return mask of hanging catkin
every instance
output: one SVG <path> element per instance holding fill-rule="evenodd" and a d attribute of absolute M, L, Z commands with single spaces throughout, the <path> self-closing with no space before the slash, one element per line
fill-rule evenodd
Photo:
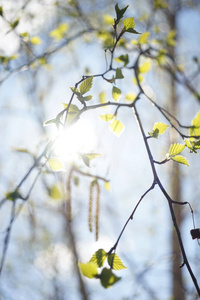
<path fill-rule="evenodd" d="M 89 194 L 89 198 L 88 213 L 88 224 L 90 232 L 94 231 L 93 230 L 92 225 L 92 215 L 93 199 L 93 192 L 94 186 L 94 182 L 93 180 L 90 184 Z"/>
<path fill-rule="evenodd" d="M 99 232 L 99 213 L 100 209 L 99 211 L 100 199 L 100 187 L 98 182 L 96 180 L 96 207 L 95 220 L 96 236 L 96 241 L 98 240 Z"/>

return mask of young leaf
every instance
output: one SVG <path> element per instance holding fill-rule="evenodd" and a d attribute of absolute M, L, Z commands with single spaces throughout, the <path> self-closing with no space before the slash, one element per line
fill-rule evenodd
<path fill-rule="evenodd" d="M 30 41 L 32 44 L 37 45 L 42 43 L 42 40 L 37 36 L 35 36 L 31 38 Z"/>
<path fill-rule="evenodd" d="M 69 27 L 70 26 L 66 23 L 63 23 L 61 24 L 55 29 L 50 32 L 49 35 L 50 36 L 56 40 L 61 40 L 65 35 Z"/>
<path fill-rule="evenodd" d="M 127 95 L 126 93 L 125 100 L 126 102 L 130 102 L 129 103 L 134 101 L 136 97 L 137 96 L 133 93 L 128 93 Z"/>
<path fill-rule="evenodd" d="M 118 120 L 116 118 L 110 125 L 110 130 L 115 133 L 116 136 L 117 134 L 118 138 L 124 129 L 124 124 Z"/>
<path fill-rule="evenodd" d="M 117 275 L 114 275 L 112 271 L 110 269 L 104 268 L 99 276 L 100 277 L 101 283 L 104 288 L 108 288 L 110 287 L 120 280 L 122 278 L 115 276 Z"/>
<path fill-rule="evenodd" d="M 150 34 L 151 33 L 147 31 L 147 32 L 142 33 L 139 38 L 138 40 L 139 44 L 146 44 L 148 42 L 148 38 Z"/>
<path fill-rule="evenodd" d="M 78 107 L 76 105 L 70 104 L 68 111 L 67 117 L 67 121 L 70 122 L 75 118 L 80 111 Z M 68 105 L 69 104 L 63 103 L 62 104 L 65 110 L 68 106 Z"/>
<path fill-rule="evenodd" d="M 22 197 L 19 191 L 17 190 L 16 190 L 12 192 L 7 192 L 5 195 L 6 198 L 11 201 L 14 201 L 18 199 L 21 199 Z"/>
<path fill-rule="evenodd" d="M 110 191 L 110 182 L 108 181 L 106 181 L 104 185 L 105 189 L 108 191 Z"/>
<path fill-rule="evenodd" d="M 169 126 L 164 123 L 160 122 L 156 122 L 158 123 L 155 123 L 153 127 L 153 131 L 148 133 L 150 134 L 149 135 L 155 138 L 158 138 L 158 135 L 160 135 L 164 133 Z"/>
<path fill-rule="evenodd" d="M 97 264 L 92 262 L 84 263 L 79 262 L 78 264 L 81 272 L 83 275 L 89 278 L 95 278 L 98 274 L 97 268 Z"/>
<path fill-rule="evenodd" d="M 99 115 L 100 118 L 105 121 L 109 121 L 113 119 L 114 117 L 114 115 L 112 114 L 105 114 L 103 115 Z"/>
<path fill-rule="evenodd" d="M 50 167 L 53 171 L 65 171 L 64 165 L 62 163 L 58 158 L 53 157 L 49 159 L 48 162 L 48 163 Z"/>
<path fill-rule="evenodd" d="M 50 187 L 49 186 L 48 193 L 49 191 L 49 196 L 54 199 L 57 200 L 61 198 L 61 194 L 57 186 L 58 185 L 54 185 Z"/>
<path fill-rule="evenodd" d="M 43 126 L 46 126 L 51 124 L 55 124 L 56 123 L 56 119 L 50 119 L 52 120 L 48 120 L 43 123 Z"/>
<path fill-rule="evenodd" d="M 142 64 L 139 68 L 139 73 L 146 73 L 150 70 L 151 66 L 151 64 L 150 60 L 147 60 L 146 62 Z"/>
<path fill-rule="evenodd" d="M 133 29 L 135 26 L 134 18 L 132 17 L 128 18 L 123 21 L 124 28 L 126 32 L 127 31 L 130 29 Z"/>
<path fill-rule="evenodd" d="M 112 269 L 117 270 L 119 270 L 127 268 L 127 267 L 124 266 L 121 260 L 117 255 L 118 254 L 113 253 L 111 254 L 109 254 L 107 259 L 108 263 Z"/>
<path fill-rule="evenodd" d="M 171 157 L 176 155 L 180 153 L 184 150 L 185 147 L 186 146 L 181 144 L 175 143 L 171 145 L 169 151 L 168 156 Z"/>
<path fill-rule="evenodd" d="M 119 23 L 119 22 L 123 17 L 124 14 L 128 7 L 128 5 L 125 7 L 121 9 L 118 7 L 118 2 L 115 6 L 115 10 L 117 18 L 117 23 Z"/>
<path fill-rule="evenodd" d="M 196 149 L 200 149 L 200 140 L 198 140 L 198 141 L 194 143 L 194 148 Z"/>
<path fill-rule="evenodd" d="M 122 73 L 121 69 L 117 68 L 116 70 L 116 74 L 115 79 L 123 79 L 124 77 Z"/>
<path fill-rule="evenodd" d="M 188 149 L 192 152 L 196 152 L 192 145 L 188 139 L 185 139 L 185 144 Z"/>
<path fill-rule="evenodd" d="M 101 92 L 99 95 L 99 102 L 102 103 L 106 103 L 106 96 L 105 92 Z"/>
<path fill-rule="evenodd" d="M 114 86 L 112 90 L 112 96 L 115 101 L 118 102 L 119 99 L 121 95 L 121 90 Z"/>
<path fill-rule="evenodd" d="M 90 77 L 84 80 L 81 84 L 79 88 L 80 94 L 83 95 L 89 91 L 91 89 L 93 81 L 93 76 Z"/>
<path fill-rule="evenodd" d="M 115 57 L 115 61 L 119 62 L 119 63 L 123 62 L 125 67 L 129 62 L 129 57 L 127 53 L 126 55 L 122 55 L 116 58 Z"/>
<path fill-rule="evenodd" d="M 97 157 L 101 156 L 100 154 L 96 153 L 88 153 L 86 154 L 81 154 L 80 153 L 81 157 L 86 165 L 86 166 L 90 167 L 90 161 L 96 158 Z"/>
<path fill-rule="evenodd" d="M 100 250 L 96 251 L 92 257 L 89 262 L 97 264 L 97 265 L 99 268 L 102 267 L 104 263 L 107 256 L 107 254 L 104 249 L 98 249 Z"/>
<path fill-rule="evenodd" d="M 177 155 L 171 158 L 171 159 L 179 163 L 189 166 L 189 163 L 186 158 L 180 155 Z"/>
<path fill-rule="evenodd" d="M 0 6 L 0 16 L 4 17 L 3 16 L 3 8 L 4 7 Z"/>

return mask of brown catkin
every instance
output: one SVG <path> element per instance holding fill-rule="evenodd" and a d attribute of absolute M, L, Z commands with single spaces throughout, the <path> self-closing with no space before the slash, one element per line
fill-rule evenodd
<path fill-rule="evenodd" d="M 92 214 L 93 198 L 93 194 L 94 184 L 93 180 L 90 184 L 89 194 L 89 198 L 88 213 L 88 224 L 90 232 L 94 231 L 93 230 L 92 225 Z"/>
<path fill-rule="evenodd" d="M 100 208 L 99 210 L 100 206 L 99 208 L 100 204 L 100 187 L 98 182 L 96 180 L 96 208 L 95 219 L 96 235 L 96 241 L 98 240 L 99 232 L 99 214 Z"/>

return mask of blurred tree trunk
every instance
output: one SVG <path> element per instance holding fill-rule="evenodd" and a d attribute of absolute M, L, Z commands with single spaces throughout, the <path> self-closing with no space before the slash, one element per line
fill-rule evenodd
<path fill-rule="evenodd" d="M 177 236 L 175 231 L 173 227 L 172 230 L 171 244 L 172 252 L 172 300 L 185 300 L 185 293 L 183 279 L 182 268 L 180 268 L 182 261 L 183 263 Z M 170 173 L 170 184 L 171 196 L 173 200 L 177 201 L 181 201 L 181 177 L 179 164 L 173 163 Z M 178 104 L 178 98 L 177 94 L 176 83 L 174 79 L 172 74 L 170 77 L 169 87 L 170 89 L 170 95 L 169 108 L 172 113 L 176 117 L 179 109 Z M 170 30 L 176 30 L 176 39 L 178 35 L 177 28 L 177 22 L 178 12 L 175 8 L 174 11 L 168 12 L 168 18 Z M 174 208 L 178 225 L 181 232 L 181 228 L 183 220 L 183 215 L 181 214 L 182 210 L 180 205 L 175 205 Z M 174 47 L 170 47 L 169 50 L 173 61 L 175 58 L 176 52 L 176 44 Z M 174 143 L 177 142 L 177 134 L 174 130 L 170 138 L 170 143 Z"/>

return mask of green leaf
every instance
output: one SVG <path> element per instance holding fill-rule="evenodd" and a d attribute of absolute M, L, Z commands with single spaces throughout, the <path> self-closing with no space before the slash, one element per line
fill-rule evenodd
<path fill-rule="evenodd" d="M 118 138 L 122 132 L 123 131 L 125 126 L 124 125 L 123 123 L 116 119 L 110 124 L 110 130 L 115 133 L 116 136 L 117 134 Z"/>
<path fill-rule="evenodd" d="M 129 62 L 129 57 L 127 53 L 126 55 L 122 55 L 116 58 L 115 57 L 115 61 L 119 62 L 119 63 L 123 62 L 125 67 Z"/>
<path fill-rule="evenodd" d="M 194 143 L 194 148 L 196 149 L 200 149 L 200 140 L 198 140 L 198 141 Z"/>
<path fill-rule="evenodd" d="M 81 272 L 83 275 L 89 278 L 93 278 L 97 277 L 98 273 L 97 268 L 97 264 L 93 263 L 94 262 L 83 263 L 79 262 L 78 264 Z"/>
<path fill-rule="evenodd" d="M 51 124 L 55 124 L 56 123 L 56 119 L 50 119 L 52 120 L 48 120 L 43 123 L 43 126 L 46 126 Z"/>
<path fill-rule="evenodd" d="M 113 119 L 114 117 L 114 115 L 112 114 L 105 114 L 103 115 L 99 115 L 100 118 L 105 121 L 109 121 Z"/>
<path fill-rule="evenodd" d="M 130 29 L 133 29 L 135 26 L 134 18 L 132 17 L 128 18 L 123 21 L 124 28 L 126 32 L 127 31 Z"/>
<path fill-rule="evenodd" d="M 125 7 L 121 9 L 118 7 L 118 2 L 115 6 L 115 10 L 117 18 L 117 24 L 123 17 L 123 16 L 129 5 L 128 5 Z"/>
<path fill-rule="evenodd" d="M 149 31 L 142 33 L 139 38 L 138 40 L 139 44 L 145 44 L 149 41 L 148 40 L 150 33 Z"/>
<path fill-rule="evenodd" d="M 184 150 L 185 147 L 186 146 L 181 144 L 175 143 L 171 145 L 169 150 L 168 157 L 171 157 L 176 155 L 180 153 Z"/>
<path fill-rule="evenodd" d="M 101 283 L 104 288 L 108 288 L 112 286 L 122 278 L 116 276 L 110 269 L 104 268 L 99 276 L 99 277 L 101 281 Z"/>
<path fill-rule="evenodd" d="M 62 163 L 58 158 L 53 157 L 49 159 L 48 162 L 48 163 L 50 167 L 53 171 L 65 171 L 64 165 Z"/>
<path fill-rule="evenodd" d="M 13 201 L 17 200 L 18 199 L 22 199 L 22 197 L 19 191 L 18 190 L 14 190 L 16 191 L 8 192 L 6 193 L 5 196 L 8 200 Z"/>
<path fill-rule="evenodd" d="M 17 19 L 12 23 L 10 23 L 11 28 L 14 29 L 18 26 L 20 19 L 19 18 Z"/>
<path fill-rule="evenodd" d="M 107 256 L 107 254 L 104 249 L 98 249 L 100 250 L 96 251 L 92 257 L 89 262 L 91 262 L 97 264 L 97 265 L 99 268 L 103 266 L 104 263 Z"/>
<path fill-rule="evenodd" d="M 180 155 L 178 155 L 171 158 L 171 159 L 179 163 L 189 166 L 189 163 L 186 158 Z"/>
<path fill-rule="evenodd" d="M 93 81 L 93 76 L 90 77 L 84 80 L 81 84 L 79 88 L 80 94 L 83 95 L 89 91 L 91 89 Z"/>
<path fill-rule="evenodd" d="M 160 135 L 164 133 L 169 126 L 164 123 L 160 122 L 156 122 L 158 123 L 155 123 L 153 127 L 153 131 L 148 133 L 150 134 L 149 135 L 155 138 L 158 138 L 158 135 Z"/>
<path fill-rule="evenodd" d="M 3 8 L 4 7 L 0 6 L 0 16 L 4 17 L 3 16 Z"/>
<path fill-rule="evenodd" d="M 116 74 L 115 79 L 123 79 L 124 77 L 122 73 L 121 69 L 117 68 L 116 70 Z"/>
<path fill-rule="evenodd" d="M 119 270 L 127 268 L 127 267 L 124 266 L 121 260 L 117 255 L 118 254 L 113 253 L 111 254 L 109 254 L 107 259 L 108 261 L 109 266 L 113 269 L 115 270 Z"/>
<path fill-rule="evenodd" d="M 121 90 L 114 86 L 112 90 L 112 96 L 115 101 L 118 102 L 119 99 L 121 95 Z"/>

